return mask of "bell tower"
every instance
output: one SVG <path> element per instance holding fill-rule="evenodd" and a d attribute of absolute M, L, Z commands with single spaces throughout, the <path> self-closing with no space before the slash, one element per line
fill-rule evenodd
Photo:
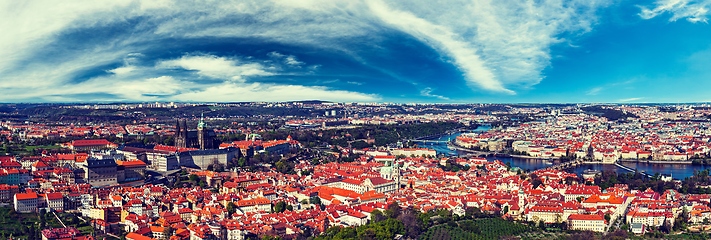
<path fill-rule="evenodd" d="M 207 137 L 205 133 L 205 129 L 206 125 L 204 121 L 204 115 L 205 114 L 201 113 L 201 117 L 199 122 L 197 126 L 197 136 L 199 144 L 199 148 L 203 151 L 206 147 Z"/>

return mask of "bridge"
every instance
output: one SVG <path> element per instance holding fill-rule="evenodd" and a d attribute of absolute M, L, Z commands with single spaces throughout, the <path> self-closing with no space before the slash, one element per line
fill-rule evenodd
<path fill-rule="evenodd" d="M 572 161 L 566 162 L 565 162 L 553 165 L 543 169 L 546 170 L 563 170 L 576 167 L 580 165 L 589 164 L 603 164 L 600 162 L 590 162 L 580 159 Z M 621 164 L 618 161 L 613 164 L 617 167 L 630 172 L 637 172 L 637 171 Z M 648 177 L 652 177 L 653 176 L 649 174 L 644 172 L 638 172 L 644 176 Z"/>
<path fill-rule="evenodd" d="M 636 172 L 637 172 L 643 175 L 644 176 L 651 178 L 653 176 L 643 172 L 639 172 L 635 170 L 620 164 L 619 161 L 616 161 L 614 165 L 622 169 L 633 173 Z"/>
<path fill-rule="evenodd" d="M 550 166 L 546 168 L 543 169 L 545 170 L 562 170 L 575 167 L 579 165 L 587 164 L 588 163 L 581 159 L 579 159 L 571 161 L 565 162 L 564 162 Z"/>
<path fill-rule="evenodd" d="M 413 139 L 409 139 L 411 140 L 407 140 L 412 142 L 427 143 L 447 143 L 451 141 L 435 140 L 425 140 Z"/>

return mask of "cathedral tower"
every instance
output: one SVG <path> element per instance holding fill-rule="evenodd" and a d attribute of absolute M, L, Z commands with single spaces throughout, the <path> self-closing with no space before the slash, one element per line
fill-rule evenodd
<path fill-rule="evenodd" d="M 204 116 L 201 112 L 201 118 L 197 126 L 197 136 L 199 144 L 199 148 L 202 150 L 206 149 L 207 141 L 207 137 L 205 133 L 205 129 L 206 125 L 204 121 Z"/>

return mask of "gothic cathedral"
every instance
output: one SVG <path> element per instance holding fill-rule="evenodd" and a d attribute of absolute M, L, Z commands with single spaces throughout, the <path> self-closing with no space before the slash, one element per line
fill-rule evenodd
<path fill-rule="evenodd" d="M 207 125 L 204 121 L 204 116 L 201 115 L 201 118 L 197 126 L 197 130 L 189 130 L 187 126 L 187 122 L 184 118 L 182 121 L 180 119 L 176 120 L 175 143 L 175 147 L 182 148 L 197 148 L 202 150 L 207 149 L 214 149 L 215 143 L 215 137 L 216 135 L 213 129 L 207 129 Z"/>

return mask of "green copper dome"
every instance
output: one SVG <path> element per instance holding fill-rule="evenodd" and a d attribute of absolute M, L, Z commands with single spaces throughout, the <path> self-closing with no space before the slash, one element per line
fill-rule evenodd
<path fill-rule="evenodd" d="M 197 126 L 198 129 L 204 129 L 206 127 L 206 123 L 204 121 L 204 116 L 202 112 L 201 114 L 201 118 Z"/>

